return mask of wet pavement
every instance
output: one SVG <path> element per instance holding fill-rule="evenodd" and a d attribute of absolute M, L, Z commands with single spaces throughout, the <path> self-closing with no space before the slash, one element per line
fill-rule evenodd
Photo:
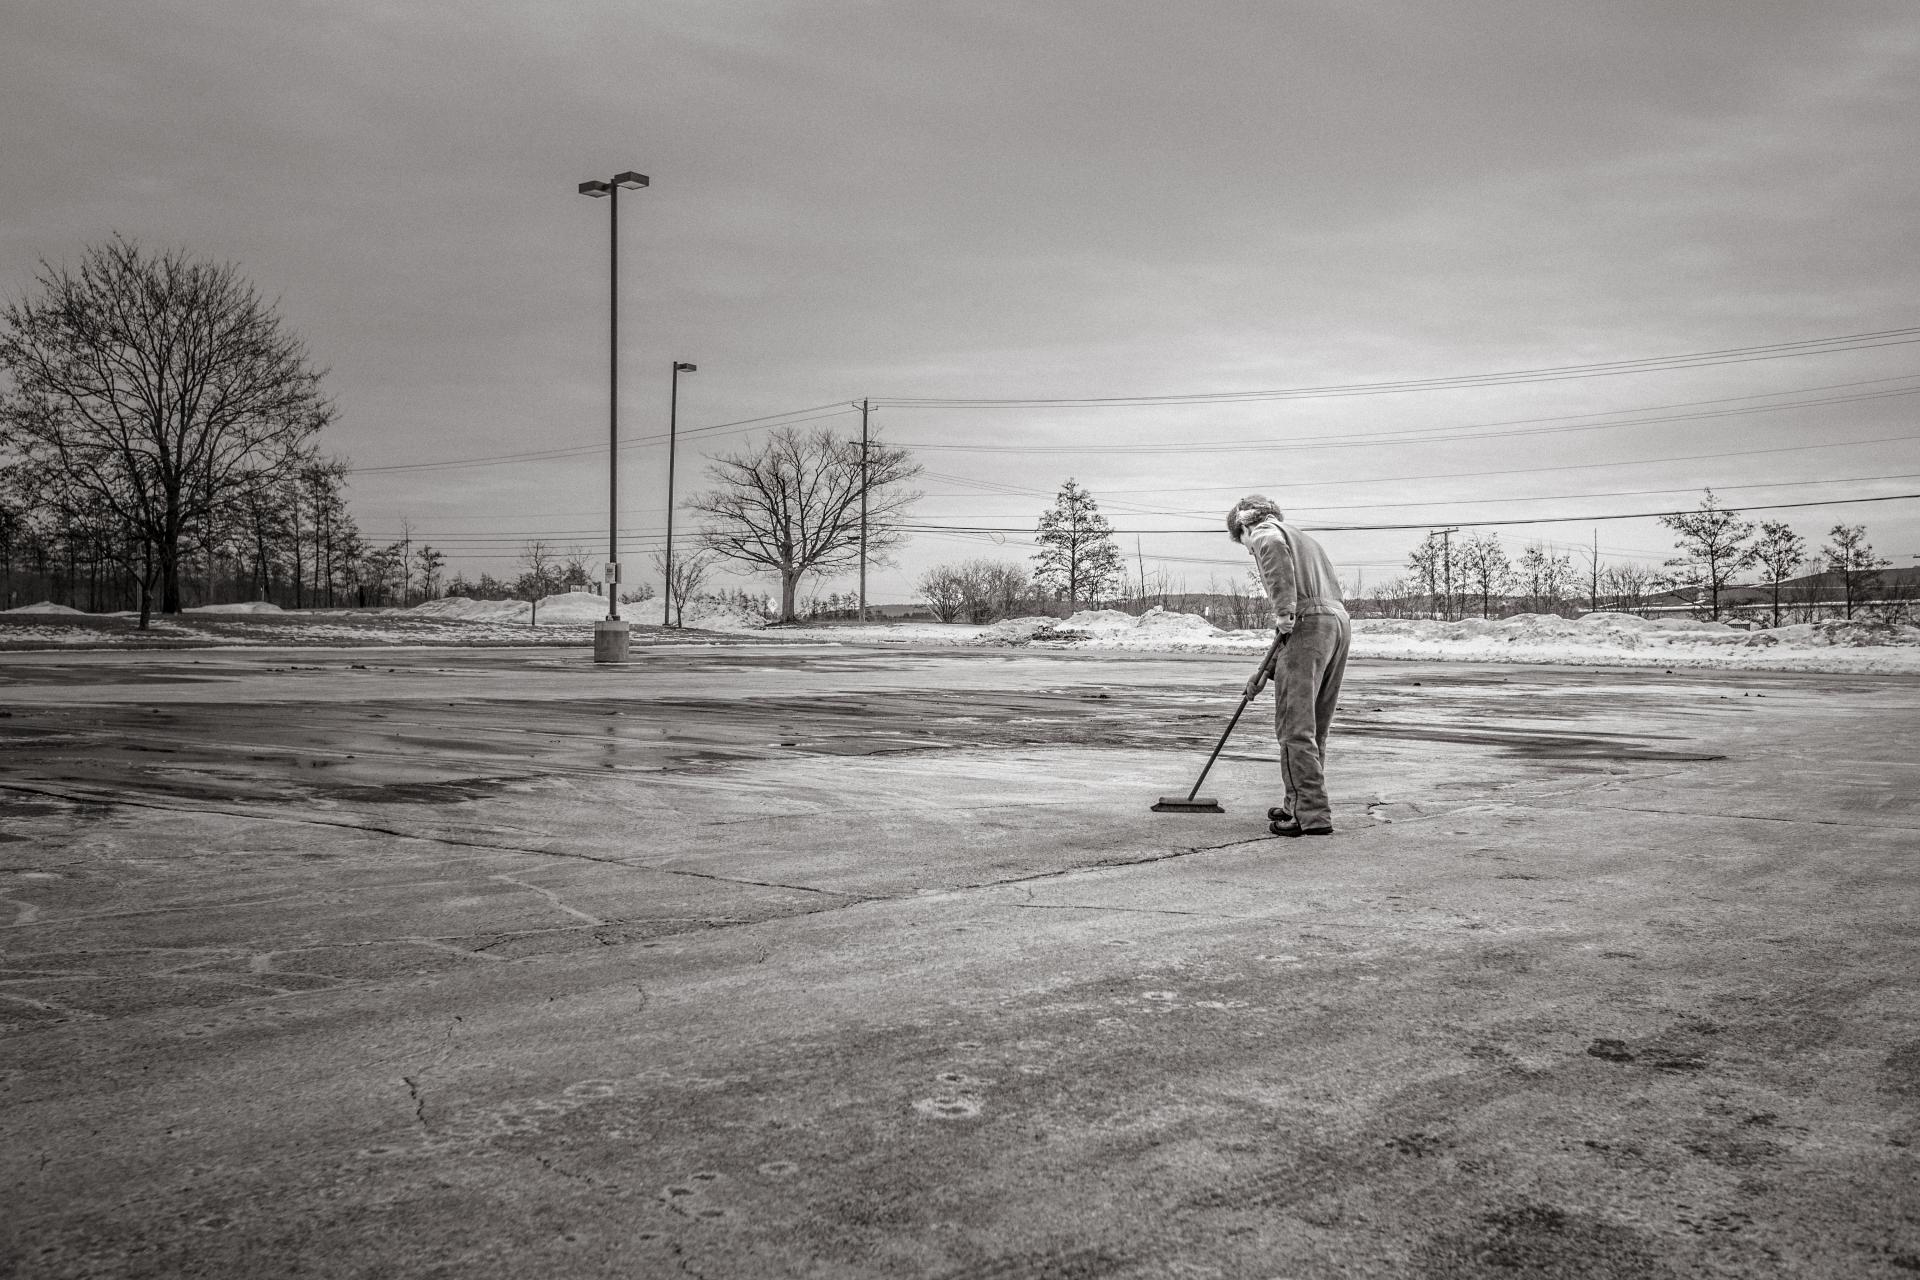
<path fill-rule="evenodd" d="M 1335 838 L 1289 842 L 1264 835 L 1277 752 L 1252 711 L 1206 784 L 1227 815 L 1153 815 L 1158 795 L 1185 792 L 1238 694 L 1244 658 L 732 645 L 653 648 L 616 670 L 568 650 L 219 651 L 0 655 L 0 1275 L 1056 1277 L 1910 1275 L 1920 1270 L 1919 680 L 1890 678 L 1407 664 L 1355 666 L 1334 741 Z"/>

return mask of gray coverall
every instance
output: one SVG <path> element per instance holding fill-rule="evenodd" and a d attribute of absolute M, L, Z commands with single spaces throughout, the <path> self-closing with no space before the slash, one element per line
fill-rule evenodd
<path fill-rule="evenodd" d="M 1276 733 L 1281 746 L 1286 805 L 1304 829 L 1330 827 L 1331 814 L 1323 776 L 1328 733 L 1339 695 L 1350 644 L 1351 628 L 1334 567 L 1320 543 L 1290 524 L 1269 519 L 1245 529 L 1242 541 L 1253 557 L 1276 613 L 1276 629 L 1290 636 L 1281 649 L 1274 674 L 1276 705 Z"/>

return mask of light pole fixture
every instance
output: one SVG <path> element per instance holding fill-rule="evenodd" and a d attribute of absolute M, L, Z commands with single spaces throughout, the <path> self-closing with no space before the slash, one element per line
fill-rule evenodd
<path fill-rule="evenodd" d="M 688 362 L 674 361 L 672 365 L 669 430 L 669 456 L 667 472 L 667 514 L 663 585 L 663 626 L 671 626 L 674 591 L 672 573 L 672 545 L 674 502 L 675 450 L 677 426 L 677 385 L 679 374 L 697 372 L 697 365 Z"/>
<path fill-rule="evenodd" d="M 610 316 L 609 339 L 610 361 L 609 408 L 610 451 L 609 456 L 609 555 L 606 575 L 609 605 L 608 617 L 595 625 L 595 662 L 625 662 L 629 654 L 628 626 L 619 618 L 618 481 L 618 422 L 617 399 L 619 353 L 618 338 L 618 246 L 617 199 L 619 189 L 637 189 L 649 186 L 647 175 L 627 170 L 608 180 L 590 180 L 579 184 L 578 193 L 595 198 L 610 197 Z"/>

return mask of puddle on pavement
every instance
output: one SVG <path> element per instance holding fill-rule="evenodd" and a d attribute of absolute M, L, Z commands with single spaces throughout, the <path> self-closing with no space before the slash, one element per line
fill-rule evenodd
<path fill-rule="evenodd" d="M 0 775 L 207 801 L 317 800 L 350 804 L 458 804 L 573 776 L 715 770 L 799 755 L 841 757 L 1038 747 L 1204 754 L 1232 709 L 1234 690 L 1209 685 L 1101 683 L 1035 689 L 911 688 L 762 697 L 523 700 L 452 699 L 271 704 L 196 702 L 23 708 L 0 723 Z M 1579 677 L 1529 678 L 1512 674 L 1394 672 L 1353 680 L 1335 732 L 1349 738 L 1477 746 L 1547 767 L 1576 768 L 1604 762 L 1699 762 L 1717 758 L 1670 736 L 1631 733 L 1637 696 L 1658 700 L 1671 727 L 1674 688 L 1636 694 Z M 897 672 L 911 668 L 897 656 L 773 652 L 755 655 L 762 675 L 767 667 Z M 1247 716 L 1228 757 L 1264 758 L 1274 751 L 1265 705 Z M 709 653 L 667 656 L 663 663 L 725 681 Z M 167 663 L 161 676 L 190 678 Z"/>

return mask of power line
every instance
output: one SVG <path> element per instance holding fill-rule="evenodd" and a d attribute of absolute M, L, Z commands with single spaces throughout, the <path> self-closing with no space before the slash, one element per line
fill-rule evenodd
<path fill-rule="evenodd" d="M 1448 519 L 1467 527 L 1484 527 L 1642 519 L 1689 514 L 1685 509 L 1556 516 L 1535 516 L 1482 520 L 1452 515 Z M 1722 509 L 1736 512 L 1777 510 L 1872 503 L 1920 498 L 1920 492 L 1860 497 L 1774 503 L 1760 503 Z M 1308 531 L 1329 532 L 1403 531 L 1432 528 L 1436 522 L 1430 519 L 1411 523 L 1334 525 L 1301 523 L 1300 527 Z M 965 532 L 981 534 L 1011 534 L 1013 530 L 974 526 L 905 524 L 900 527 L 909 532 Z M 1218 530 L 1113 528 L 1111 533 L 1167 535 L 1214 534 Z M 1790 487 L 1783 485 L 1725 486 L 1729 488 L 1752 487 Z M 1836 480 L 1804 482 L 1809 484 L 1844 483 Z M 1380 504 L 1384 506 L 1433 504 Z M 1613 495 L 1573 495 L 1579 497 L 1608 496 Z M 1905 477 L 1872 477 L 1882 479 Z"/>
<path fill-rule="evenodd" d="M 349 468 L 350 473 L 358 475 L 385 474 L 546 461 L 565 458 L 602 455 L 606 452 L 604 444 L 588 444 L 439 461 L 428 461 Z M 687 429 L 679 436 L 716 435 L 738 429 L 757 429 L 768 424 L 792 425 L 846 415 L 852 412 L 835 402 L 787 412 Z M 629 438 L 619 446 L 622 452 L 666 441 L 668 434 Z"/>
<path fill-rule="evenodd" d="M 963 398 L 959 397 L 882 397 L 876 402 L 885 407 L 916 408 L 976 408 L 1113 407 L 1183 404 L 1199 404 L 1405 393 L 1417 391 L 1567 380 L 1819 355 L 1920 342 L 1920 326 L 1784 342 L 1623 360 L 1449 376 L 1364 383 L 1331 384 L 1271 390 L 1098 397 Z"/>
<path fill-rule="evenodd" d="M 1920 434 L 1904 434 L 1853 441 L 1838 441 L 1760 449 L 1745 449 L 1713 453 L 1533 467 L 1446 473 L 1422 472 L 1408 475 L 1308 481 L 1296 484 L 1282 483 L 1269 485 L 1274 490 L 1394 483 L 1402 481 L 1490 477 L 1631 466 L 1651 466 L 1684 461 L 1717 460 L 1721 459 L 1904 442 L 1920 440 Z M 1241 491 L 1245 485 L 1127 490 L 1103 489 L 1102 493 L 1232 493 Z M 958 479 L 929 472 L 934 478 Z"/>
<path fill-rule="evenodd" d="M 1475 527 L 1498 525 L 1571 523 L 1677 514 L 1665 512 L 1600 514 L 1477 520 L 1456 514 L 1411 524 L 1377 525 L 1301 525 L 1306 528 L 1354 530 L 1424 528 L 1439 523 L 1457 523 Z M 430 541 L 454 547 L 497 544 L 523 545 L 532 541 L 566 541 L 597 536 L 597 530 L 550 530 L 512 533 L 451 535 Z M 1787 489 L 1920 478 L 1920 472 L 1714 486 L 1720 492 L 1757 489 Z M 1646 489 L 1477 499 L 1477 504 L 1578 501 L 1597 498 L 1656 495 L 1691 491 L 1687 489 Z M 1027 528 L 904 522 L 897 527 L 909 532 L 1025 536 Z M 1457 500 L 1444 500 L 1300 507 L 1300 511 L 1386 510 L 1462 506 Z M 1767 510 L 1896 500 L 1917 495 L 1895 494 L 1803 502 L 1756 504 L 1745 510 Z M 1167 513 L 1210 522 L 1206 529 L 1112 528 L 1112 533 L 1174 535 L 1217 533 L 1212 517 L 1185 513 Z M 662 533 L 650 530 L 635 530 L 622 536 L 623 543 L 661 541 Z"/>
<path fill-rule="evenodd" d="M 1561 425 L 1520 426 L 1515 429 L 1492 429 L 1506 424 L 1495 423 L 1436 428 L 1413 428 L 1357 434 L 1349 433 L 1286 438 L 1272 437 L 1250 440 L 1154 442 L 1107 445 L 1065 445 L 913 444 L 915 450 L 973 453 L 1119 455 L 1259 452 L 1280 449 L 1292 452 L 1435 443 L 1609 430 L 1619 428 L 1696 421 L 1897 398 L 1920 394 L 1920 386 L 1688 413 L 1636 417 L 1604 422 L 1588 422 L 1589 415 L 1513 420 L 1518 423 L 1565 423 Z M 1616 410 L 1607 415 L 1644 412 L 1640 410 Z"/>

